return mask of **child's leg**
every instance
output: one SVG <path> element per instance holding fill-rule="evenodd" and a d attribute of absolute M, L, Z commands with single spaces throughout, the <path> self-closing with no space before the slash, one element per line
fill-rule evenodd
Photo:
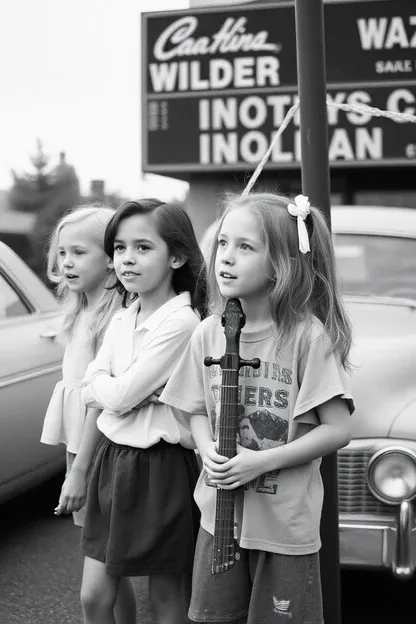
<path fill-rule="evenodd" d="M 149 577 L 149 592 L 156 614 L 158 624 L 185 624 L 187 621 L 187 607 L 186 600 L 183 589 L 183 576 L 179 575 L 153 575 Z"/>
<path fill-rule="evenodd" d="M 125 577 L 121 577 L 118 589 L 117 597 L 114 609 L 114 612 L 116 624 L 136 624 L 136 599 L 134 589 L 129 578 Z"/>
<path fill-rule="evenodd" d="M 109 575 L 106 571 L 105 564 L 97 560 L 85 556 L 81 592 L 81 600 L 84 616 L 84 624 L 117 624 L 113 612 L 117 596 L 120 578 Z"/>

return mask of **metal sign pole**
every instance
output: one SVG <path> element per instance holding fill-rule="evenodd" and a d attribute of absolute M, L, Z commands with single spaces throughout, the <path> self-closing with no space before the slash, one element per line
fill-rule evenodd
<path fill-rule="evenodd" d="M 328 151 L 328 134 L 326 96 L 325 46 L 323 5 L 322 0 L 295 0 L 296 39 L 297 53 L 298 85 L 300 104 L 301 163 L 303 194 L 307 195 L 312 203 L 320 207 L 330 223 L 330 185 Z M 330 624 L 341 624 L 338 515 L 337 467 L 336 454 L 331 454 L 323 459 L 321 470 L 325 491 L 321 525 L 322 548 L 320 553 L 321 561 L 321 572 L 325 623 Z"/>

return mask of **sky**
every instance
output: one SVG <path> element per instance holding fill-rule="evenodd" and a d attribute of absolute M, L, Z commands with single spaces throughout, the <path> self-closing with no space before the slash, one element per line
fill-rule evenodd
<path fill-rule="evenodd" d="M 66 152 L 68 162 L 74 166 L 80 179 L 82 193 L 88 193 L 91 179 L 105 179 L 107 191 L 129 197 L 155 194 L 165 200 L 183 197 L 187 189 L 186 183 L 151 175 L 143 182 L 141 173 L 140 100 L 140 12 L 188 8 L 189 0 L 0 0 L 0 7 L 0 152 L 0 190 L 9 188 L 12 183 L 11 168 L 19 172 L 32 170 L 30 155 L 36 153 L 36 139 L 41 139 L 52 164 L 57 164 L 60 150 Z"/>

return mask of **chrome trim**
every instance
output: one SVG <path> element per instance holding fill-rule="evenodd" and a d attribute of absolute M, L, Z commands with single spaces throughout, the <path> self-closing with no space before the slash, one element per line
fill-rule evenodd
<path fill-rule="evenodd" d="M 400 453 L 413 459 L 416 467 L 416 453 L 410 449 L 397 445 L 393 445 L 386 448 L 378 450 L 370 459 L 367 466 L 366 477 L 366 482 L 369 489 L 373 496 L 375 497 L 383 503 L 393 506 L 399 506 L 403 501 L 393 500 L 381 494 L 377 490 L 372 482 L 370 475 L 370 472 L 374 463 L 383 456 L 393 453 Z M 416 490 L 415 490 L 408 500 L 412 500 L 416 495 Z"/>
<path fill-rule="evenodd" d="M 339 500 L 340 504 L 339 525 L 341 564 L 347 567 L 369 569 L 388 569 L 397 579 L 408 580 L 415 577 L 416 561 L 416 513 L 413 508 L 416 498 L 410 499 L 394 504 L 384 504 L 374 497 L 366 483 L 365 489 L 360 486 L 359 478 L 363 479 L 363 463 L 390 450 L 399 451 L 416 458 L 416 439 L 361 438 L 352 440 L 347 447 L 338 451 L 338 455 L 344 455 L 342 474 L 338 473 L 339 483 Z M 368 497 L 374 498 L 375 507 L 367 505 Z M 354 456 L 359 459 L 356 466 L 352 460 Z M 347 501 L 352 491 L 352 505 Z M 342 511 L 342 506 L 346 508 L 352 511 Z M 351 459 L 351 468 L 347 468 Z"/>
<path fill-rule="evenodd" d="M 53 339 L 57 337 L 57 331 L 55 330 L 51 330 L 49 331 L 45 331 L 39 334 L 41 338 L 46 338 Z"/>
<path fill-rule="evenodd" d="M 358 451 L 368 451 L 374 453 L 389 446 L 397 445 L 411 448 L 416 454 L 416 440 L 413 438 L 408 439 L 402 438 L 391 439 L 383 437 L 370 437 L 366 438 L 358 438 L 354 439 L 345 447 L 337 452 L 342 454 L 345 451 L 349 451 L 353 452 Z"/>
<path fill-rule="evenodd" d="M 413 576 L 415 565 L 411 557 L 411 544 L 413 517 L 413 511 L 410 501 L 407 500 L 402 502 L 398 511 L 397 524 L 397 535 L 395 552 L 392 567 L 393 574 L 399 579 L 406 580 Z"/>
<path fill-rule="evenodd" d="M 339 529 L 348 529 L 355 528 L 353 529 L 376 530 L 387 530 L 391 528 L 391 525 L 386 523 L 374 524 L 368 524 L 356 522 L 350 522 L 352 523 L 344 522 L 339 522 Z"/>
<path fill-rule="evenodd" d="M 396 297 L 384 295 L 379 295 L 373 294 L 363 295 L 343 293 L 343 297 L 347 302 L 356 303 L 364 303 L 388 305 L 393 306 L 408 307 L 412 309 L 416 309 L 416 300 L 414 299 L 402 297 Z"/>
<path fill-rule="evenodd" d="M 62 368 L 62 364 L 60 362 L 59 364 L 40 370 L 33 371 L 28 373 L 17 376 L 14 376 L 4 380 L 0 381 L 0 389 L 6 387 L 22 382 L 39 377 L 57 372 L 61 372 Z"/>
<path fill-rule="evenodd" d="M 411 524 L 406 524 L 406 542 L 400 560 L 397 553 L 397 542 L 399 538 L 399 528 L 396 524 L 392 525 L 383 523 L 366 525 L 360 522 L 346 522 L 342 521 L 339 525 L 340 547 L 340 559 L 342 567 L 347 567 L 367 569 L 383 569 L 390 570 L 395 577 L 406 581 L 413 577 L 416 565 L 416 526 L 412 529 Z"/>

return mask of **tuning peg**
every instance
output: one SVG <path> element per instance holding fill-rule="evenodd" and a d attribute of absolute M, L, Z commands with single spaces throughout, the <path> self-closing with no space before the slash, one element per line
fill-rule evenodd
<path fill-rule="evenodd" d="M 212 366 L 213 365 L 219 365 L 220 363 L 220 359 L 216 359 L 209 356 L 208 356 L 204 358 L 204 365 L 208 367 Z"/>
<path fill-rule="evenodd" d="M 259 358 L 255 358 L 251 360 L 246 360 L 240 359 L 240 367 L 245 366 L 250 366 L 255 369 L 257 369 L 260 367 L 260 363 L 261 363 Z"/>

